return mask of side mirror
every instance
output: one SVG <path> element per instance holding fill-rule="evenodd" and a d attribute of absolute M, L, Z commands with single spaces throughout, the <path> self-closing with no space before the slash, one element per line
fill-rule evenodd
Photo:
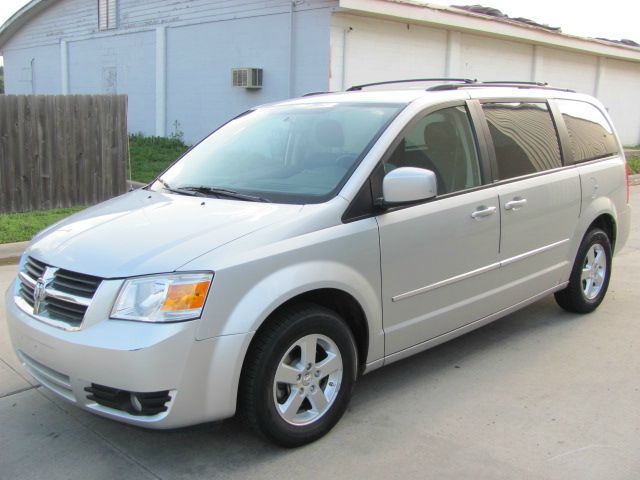
<path fill-rule="evenodd" d="M 389 207 L 417 202 L 435 197 L 437 193 L 437 182 L 435 173 L 430 170 L 412 167 L 401 167 L 391 171 L 384 176 L 383 183 L 383 206 Z"/>

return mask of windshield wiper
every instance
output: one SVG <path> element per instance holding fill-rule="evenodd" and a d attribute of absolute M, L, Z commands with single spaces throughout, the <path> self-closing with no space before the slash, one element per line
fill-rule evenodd
<path fill-rule="evenodd" d="M 179 187 L 178 190 L 182 191 L 191 192 L 195 194 L 213 195 L 219 197 L 225 197 L 248 201 L 271 203 L 270 200 L 260 196 L 241 193 L 230 189 L 206 186 L 192 186 L 188 185 Z"/>
<path fill-rule="evenodd" d="M 168 183 L 161 178 L 158 178 L 157 181 L 161 183 L 164 189 L 170 192 L 190 196 L 204 196 L 203 193 L 195 190 L 191 190 L 171 187 Z"/>

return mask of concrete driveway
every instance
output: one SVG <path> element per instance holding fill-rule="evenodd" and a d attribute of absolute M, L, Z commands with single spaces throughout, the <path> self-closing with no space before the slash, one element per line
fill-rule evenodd
<path fill-rule="evenodd" d="M 0 315 L 0 479 L 187 479 L 247 478 L 258 479 L 508 479 L 640 479 L 640 186 L 633 188 L 634 215 L 632 236 L 625 250 L 615 258 L 614 274 L 606 300 L 596 312 L 582 317 L 561 311 L 550 297 L 461 338 L 368 375 L 358 382 L 350 409 L 328 437 L 298 450 L 277 449 L 254 436 L 235 420 L 170 431 L 148 431 L 102 419 L 75 409 L 34 385 L 18 363 L 9 345 L 4 318 Z M 0 290 L 6 290 L 16 267 L 0 267 Z"/>

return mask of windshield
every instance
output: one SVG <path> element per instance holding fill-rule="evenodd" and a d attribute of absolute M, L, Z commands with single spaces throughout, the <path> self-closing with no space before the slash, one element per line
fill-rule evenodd
<path fill-rule="evenodd" d="M 394 104 L 346 103 L 313 103 L 259 108 L 229 122 L 201 142 L 160 176 L 151 188 L 176 193 L 206 195 L 245 200 L 268 201 L 282 203 L 319 203 L 327 200 L 336 194 L 381 133 L 404 105 Z"/>

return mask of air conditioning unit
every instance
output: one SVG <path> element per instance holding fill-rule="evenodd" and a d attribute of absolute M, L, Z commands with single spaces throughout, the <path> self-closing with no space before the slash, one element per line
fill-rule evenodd
<path fill-rule="evenodd" d="M 236 87 L 243 87 L 249 89 L 254 89 L 261 88 L 263 83 L 263 69 L 259 68 L 232 68 L 232 85 Z"/>

